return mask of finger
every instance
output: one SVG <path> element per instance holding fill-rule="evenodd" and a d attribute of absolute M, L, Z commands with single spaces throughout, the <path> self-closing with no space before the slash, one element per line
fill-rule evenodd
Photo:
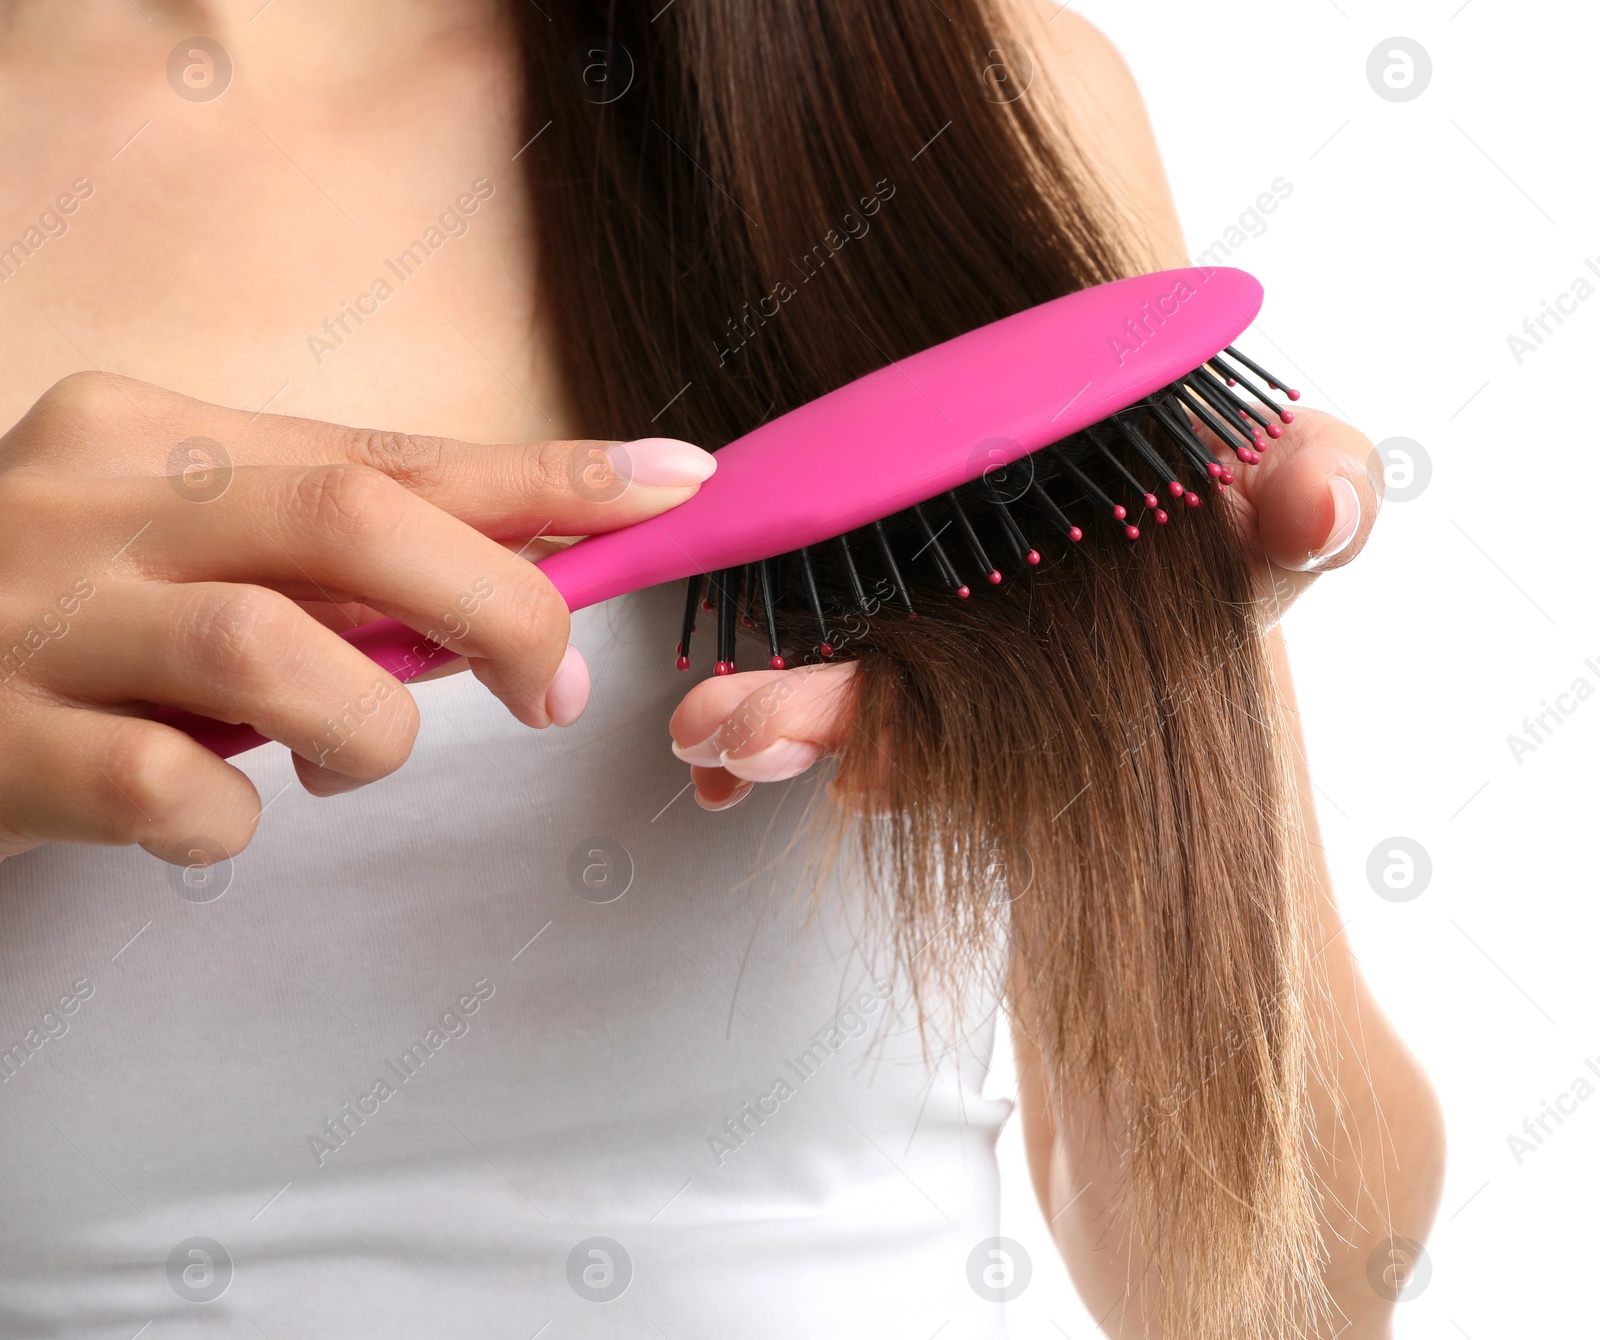
<path fill-rule="evenodd" d="M 791 672 L 765 670 L 715 676 L 697 683 L 677 706 L 668 724 L 674 747 L 696 745 L 710 737 L 741 702 L 757 689 L 777 682 Z"/>
<path fill-rule="evenodd" d="M 1257 466 L 1236 473 L 1236 486 L 1255 511 L 1256 538 L 1270 562 L 1294 572 L 1317 572 L 1345 565 L 1361 551 L 1375 521 L 1380 499 L 1368 466 L 1374 447 L 1362 433 L 1330 415 L 1301 410 L 1293 423 Z"/>
<path fill-rule="evenodd" d="M 18 717 L 9 728 L 10 757 L 17 762 L 0 777 L 0 801 L 11 829 L 53 841 L 121 845 L 136 843 L 165 860 L 187 865 L 195 862 L 194 851 L 235 855 L 251 840 L 261 812 L 260 797 L 248 777 L 181 732 L 145 719 L 48 705 Z"/>
<path fill-rule="evenodd" d="M 87 704 L 159 703 L 230 723 L 247 722 L 264 735 L 284 743 L 311 766 L 300 774 L 316 794 L 328 794 L 390 774 L 408 758 L 420 722 L 416 704 L 403 684 L 280 594 L 260 587 L 222 583 L 167 585 L 140 583 L 101 592 L 72 628 L 73 655 L 33 659 L 44 687 Z"/>
<path fill-rule="evenodd" d="M 153 513 L 160 518 L 127 552 L 149 577 L 171 582 L 224 581 L 269 586 L 290 596 L 336 603 L 352 600 L 379 610 L 475 662 L 474 671 L 526 725 L 545 726 L 552 722 L 544 698 L 567 645 L 568 613 L 557 591 L 536 567 L 377 472 L 355 466 L 325 466 L 296 471 L 241 470 L 229 492 L 207 506 L 175 506 Z"/>
<path fill-rule="evenodd" d="M 245 438 L 236 468 L 258 465 L 302 466 L 346 464 L 372 469 L 481 532 L 500 538 L 586 535 L 617 529 L 654 516 L 687 500 L 716 469 L 715 457 L 695 445 L 674 439 L 650 438 L 626 442 L 595 440 L 554 440 L 507 444 L 483 444 L 438 437 L 353 428 L 293 419 L 263 418 Z"/>
<path fill-rule="evenodd" d="M 854 716 L 853 663 L 774 672 L 768 671 L 714 678 L 689 693 L 670 723 L 676 756 L 701 768 L 719 767 L 744 781 L 780 781 L 807 771 L 822 755 L 835 752 L 845 743 Z"/>
<path fill-rule="evenodd" d="M 626 442 L 556 440 L 506 444 L 484 444 L 237 411 L 194 400 L 129 378 L 97 373 L 67 377 L 44 395 L 25 420 L 51 430 L 13 434 L 8 446 L 13 462 L 40 458 L 55 467 L 103 473 L 109 465 L 140 474 L 164 473 L 178 493 L 196 500 L 222 496 L 238 470 L 264 466 L 358 465 L 378 471 L 477 529 L 493 535 L 586 535 L 631 524 L 684 502 L 715 469 L 714 457 L 692 444 L 658 437 Z"/>
<path fill-rule="evenodd" d="M 654 438 L 625 442 L 585 440 L 493 445 L 360 433 L 340 448 L 357 463 L 374 468 L 477 530 L 498 537 L 582 536 L 618 529 L 661 513 L 688 500 L 716 470 L 715 457 L 695 445 L 674 439 Z"/>

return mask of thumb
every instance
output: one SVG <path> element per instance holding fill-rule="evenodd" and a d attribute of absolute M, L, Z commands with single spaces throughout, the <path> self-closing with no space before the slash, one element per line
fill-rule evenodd
<path fill-rule="evenodd" d="M 1374 448 L 1369 439 L 1348 424 L 1316 411 L 1300 411 L 1295 425 L 1256 468 L 1241 475 L 1242 494 L 1256 512 L 1256 538 L 1265 557 L 1276 567 L 1311 575 L 1347 564 L 1362 550 L 1374 524 L 1381 499 L 1376 478 L 1368 471 Z"/>

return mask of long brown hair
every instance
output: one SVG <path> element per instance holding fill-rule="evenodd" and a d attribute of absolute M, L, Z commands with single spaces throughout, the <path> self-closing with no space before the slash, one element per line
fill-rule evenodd
<path fill-rule="evenodd" d="M 868 871 L 892 912 L 887 928 L 922 992 L 959 990 L 1004 938 L 1011 948 L 1011 988 L 1047 1065 L 1051 1095 L 1090 1094 L 1125 1160 L 1124 1210 L 1158 1276 L 1146 1306 L 1186 1337 L 1309 1333 L 1321 1306 L 1317 1204 L 1307 1141 L 1311 969 L 1294 800 L 1243 552 L 1219 507 L 1184 515 L 1151 543 L 1130 548 L 1110 526 L 970 602 L 949 599 L 932 575 L 905 571 L 923 619 L 869 618 L 844 652 L 859 663 L 858 740 L 840 761 L 839 783 L 870 797 L 860 833 Z M 527 37 L 529 155 L 543 282 L 586 435 L 622 439 L 665 432 L 713 447 L 884 363 L 1036 303 L 1137 270 L 1143 263 L 1085 170 L 1030 58 L 985 0 L 679 0 L 665 5 L 516 0 Z"/>

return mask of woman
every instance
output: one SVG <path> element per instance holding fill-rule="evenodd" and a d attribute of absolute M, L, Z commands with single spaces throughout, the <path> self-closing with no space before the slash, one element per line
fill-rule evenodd
<path fill-rule="evenodd" d="M 975 934 L 953 946 L 923 931 L 929 872 L 896 853 L 823 875 L 815 906 L 802 796 L 750 784 L 789 778 L 833 750 L 845 806 L 918 818 L 908 786 L 995 803 L 964 762 L 983 741 L 929 751 L 927 722 L 894 699 L 888 667 L 928 679 L 931 649 L 953 636 L 981 649 L 1016 638 L 1008 596 L 926 620 L 919 643 L 874 626 L 857 668 L 798 675 L 775 711 L 740 709 L 771 677 L 733 676 L 692 689 L 676 712 L 674 592 L 651 592 L 568 620 L 534 568 L 542 534 L 587 533 L 650 515 L 685 499 L 713 464 L 677 438 L 707 443 L 934 339 L 1136 265 L 1181 264 L 1185 252 L 1136 91 L 1116 55 L 1086 23 L 1045 7 L 774 5 L 757 19 L 728 2 L 620 14 L 579 6 L 360 0 L 332 9 L 257 4 L 103 4 L 75 10 L 20 0 L 5 5 L 6 192 L 31 217 L 6 255 L 2 1314 L 9 1334 L 1000 1334 L 986 1242 L 994 1235 L 993 1139 L 1005 1112 L 980 1096 L 998 992 L 1008 987 L 1021 1035 L 1028 1141 L 1048 1220 L 1082 1291 L 1112 1333 L 1385 1335 L 1393 1291 L 1368 1275 L 1374 1253 L 1422 1237 L 1438 1190 L 1440 1123 L 1425 1079 L 1368 998 L 1338 928 L 1301 773 L 1303 821 L 1283 864 L 1309 864 L 1302 882 L 1267 871 L 1274 904 L 1260 927 L 1226 878 L 1184 895 L 1198 927 L 1261 932 L 1250 1043 L 1189 1062 L 1168 1036 L 1119 1089 L 1120 1056 L 1077 1054 L 1093 1011 L 1112 1038 L 1134 1028 L 1145 996 L 1124 1009 L 1048 931 L 1081 890 L 1057 877 L 1073 852 L 1132 850 L 1147 815 L 1023 805 L 1041 877 L 1010 890 L 1010 960 L 967 885 L 952 880 L 952 913 Z M 1133 627 L 1128 583 L 1172 581 L 1185 544 L 1204 579 L 1188 596 L 1258 628 L 1238 577 L 1273 607 L 1358 550 L 1377 507 L 1359 434 L 1315 415 L 1243 487 L 1252 568 L 1202 522 L 1162 540 L 1168 571 L 1116 558 L 1072 575 L 1104 628 Z M 328 632 L 379 613 L 446 633 L 467 653 L 478 684 L 461 677 L 412 695 Z M 224 764 L 147 719 L 150 702 L 249 721 L 288 745 Z M 1179 975 L 1114 979 L 1148 995 L 1162 1019 L 1188 1007 Z M 1294 805 L 1277 803 L 1266 744 L 1252 758 L 1273 824 Z M 1272 664 L 1288 693 L 1278 643 L 1241 643 L 1240 665 Z M 1171 1152 L 1175 1139 L 1203 1138 L 1238 1168 Z M 1290 1285 L 1263 1280 L 1242 1249 L 1289 1263 Z M 1139 676 L 1091 675 L 1115 710 Z M 1179 1059 L 1155 1111 L 1129 1101 Z M 1243 1008 L 1233 995 L 1198 1011 L 1207 1030 Z M 1239 855 L 1278 850 L 1241 817 Z M 1169 1233 L 1151 1224 L 1151 1196 L 1172 1192 Z M 1168 648 L 1174 680 L 1196 670 L 1192 649 Z M 573 725 L 558 737 L 522 740 L 519 726 Z"/>

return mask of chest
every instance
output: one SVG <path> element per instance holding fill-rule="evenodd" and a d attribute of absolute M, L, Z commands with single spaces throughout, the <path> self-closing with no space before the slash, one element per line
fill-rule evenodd
<path fill-rule="evenodd" d="M 410 95 L 369 107 L 357 96 L 332 104 L 316 90 L 261 97 L 241 69 L 225 94 L 209 102 L 181 98 L 165 81 L 133 80 L 115 63 L 99 73 L 103 95 L 89 100 L 13 69 L 0 88 L 0 119 L 23 133 L 0 149 L 0 421 L 8 426 L 53 382 L 70 371 L 95 368 L 134 376 L 204 400 L 246 409 L 484 440 L 509 440 L 566 435 L 566 396 L 553 367 L 539 294 L 514 67 L 475 59 L 419 70 Z"/>

